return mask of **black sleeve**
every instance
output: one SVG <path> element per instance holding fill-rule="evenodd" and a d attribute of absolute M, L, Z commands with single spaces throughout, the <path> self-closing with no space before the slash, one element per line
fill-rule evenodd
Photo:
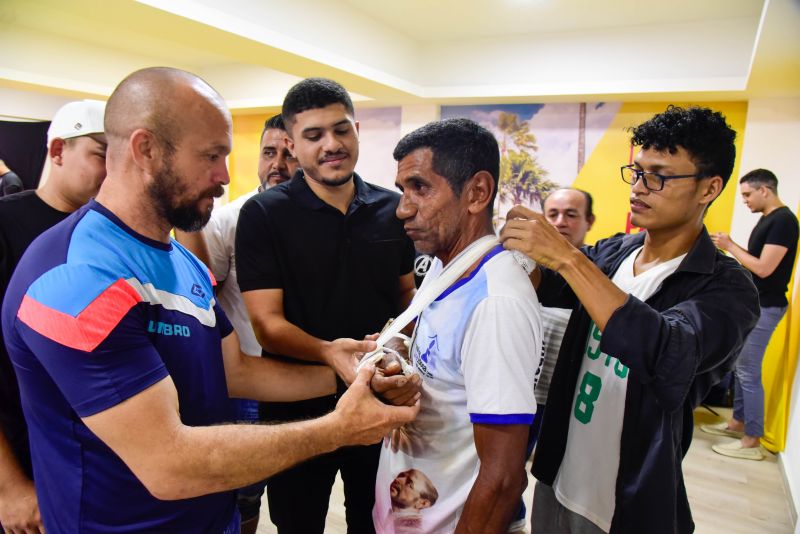
<path fill-rule="evenodd" d="M 798 239 L 798 226 L 797 219 L 789 212 L 787 207 L 787 211 L 774 220 L 770 226 L 766 235 L 764 244 L 772 244 L 782 246 L 791 249 Z"/>
<path fill-rule="evenodd" d="M 257 196 L 247 201 L 241 209 L 237 225 L 235 246 L 236 270 L 238 283 L 242 292 L 263 289 L 282 289 L 284 284 L 275 243 L 276 229 L 263 204 Z"/>
<path fill-rule="evenodd" d="M 6 196 L 23 191 L 24 188 L 21 180 L 14 172 L 10 172 L 2 176 L 1 184 L 2 182 L 2 196 Z"/>
<path fill-rule="evenodd" d="M 561 275 L 549 269 L 540 267 L 542 274 L 542 279 L 537 290 L 537 295 L 542 306 L 569 309 L 575 309 L 580 303 L 572 289 Z M 580 249 L 585 256 L 596 265 L 606 260 L 610 256 L 618 252 L 623 243 L 623 239 L 626 234 L 617 234 L 609 238 L 598 241 L 594 246 L 586 245 Z M 604 272 L 608 277 L 608 272 Z"/>
<path fill-rule="evenodd" d="M 563 277 L 555 271 L 546 268 L 540 267 L 542 278 L 537 291 L 537 296 L 542 306 L 567 309 L 574 309 L 578 304 L 578 300 L 574 292 Z"/>
<path fill-rule="evenodd" d="M 718 273 L 689 298 L 664 311 L 658 311 L 635 297 L 629 295 L 626 303 L 612 314 L 603 333 L 600 348 L 605 353 L 614 355 L 632 370 L 631 377 L 651 387 L 662 409 L 672 412 L 681 408 L 697 376 L 712 371 L 737 354 L 760 315 L 758 293 L 749 276 L 741 267 L 737 266 Z"/>

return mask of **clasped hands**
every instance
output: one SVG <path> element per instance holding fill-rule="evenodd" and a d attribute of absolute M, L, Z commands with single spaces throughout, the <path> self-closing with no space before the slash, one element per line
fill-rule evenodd
<path fill-rule="evenodd" d="M 374 365 L 375 370 L 370 382 L 370 386 L 373 392 L 387 403 L 399 406 L 413 406 L 421 396 L 421 377 L 416 373 L 409 376 L 404 375 L 397 355 L 388 352 L 379 362 Z M 362 341 L 345 338 L 334 340 L 331 345 L 327 362 L 342 379 L 346 384 L 350 385 L 356 377 L 355 369 L 363 356 L 377 349 L 376 340 L 380 334 L 374 334 L 365 337 Z M 402 357 L 407 357 L 408 350 L 404 343 L 399 338 L 392 338 L 385 346 L 396 352 Z"/>

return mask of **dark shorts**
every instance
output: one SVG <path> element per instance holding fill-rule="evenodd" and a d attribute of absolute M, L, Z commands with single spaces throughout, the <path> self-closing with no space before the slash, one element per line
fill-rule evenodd
<path fill-rule="evenodd" d="M 586 518 L 564 507 L 557 499 L 552 487 L 537 481 L 534 491 L 531 525 L 532 534 L 604 534 L 603 530 Z"/>
<path fill-rule="evenodd" d="M 261 500 L 265 490 L 266 484 L 266 479 L 241 489 L 237 490 L 237 507 L 241 516 L 241 522 L 245 523 L 258 517 L 260 513 Z"/>

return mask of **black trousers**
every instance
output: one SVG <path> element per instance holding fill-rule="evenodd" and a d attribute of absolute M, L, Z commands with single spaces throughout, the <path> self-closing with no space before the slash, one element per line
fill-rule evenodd
<path fill-rule="evenodd" d="M 330 496 L 336 473 L 340 471 L 344 486 L 346 517 L 349 534 L 375 534 L 372 516 L 375 494 L 375 484 L 380 452 L 380 444 L 366 447 L 347 447 L 307 461 L 270 478 L 267 483 L 267 492 L 270 516 L 280 534 L 323 534 Z M 288 404 L 269 403 L 261 406 L 262 415 L 268 420 L 281 421 L 304 419 L 321 415 L 332 410 L 335 405 L 334 397 Z"/>

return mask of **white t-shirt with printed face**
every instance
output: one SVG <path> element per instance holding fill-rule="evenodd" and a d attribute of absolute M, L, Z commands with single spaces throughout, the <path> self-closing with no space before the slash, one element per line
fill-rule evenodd
<path fill-rule="evenodd" d="M 456 283 L 420 314 L 410 352 L 413 365 L 423 380 L 421 410 L 415 421 L 394 432 L 384 440 L 376 484 L 376 500 L 373 516 L 377 532 L 381 534 L 396 532 L 414 506 L 420 516 L 413 521 L 420 532 L 453 532 L 480 467 L 473 435 L 473 424 L 530 424 L 536 407 L 533 391 L 533 378 L 539 362 L 541 342 L 540 306 L 528 278 L 509 252 L 493 249 L 471 276 Z M 426 276 L 420 291 L 438 277 L 443 269 L 437 258 Z M 414 493 L 409 491 L 410 469 L 413 474 Z"/>
<path fill-rule="evenodd" d="M 599 349 L 602 333 L 592 321 L 570 416 L 568 439 L 565 454 L 554 484 L 555 496 L 564 507 L 588 519 L 605 531 L 609 531 L 615 508 L 615 493 L 621 444 L 621 438 L 629 369 L 616 358 Z M 658 265 L 634 277 L 634 262 L 642 247 L 635 250 L 625 259 L 612 279 L 617 287 L 643 301 L 653 295 L 665 279 L 677 269 L 685 254 Z"/>

